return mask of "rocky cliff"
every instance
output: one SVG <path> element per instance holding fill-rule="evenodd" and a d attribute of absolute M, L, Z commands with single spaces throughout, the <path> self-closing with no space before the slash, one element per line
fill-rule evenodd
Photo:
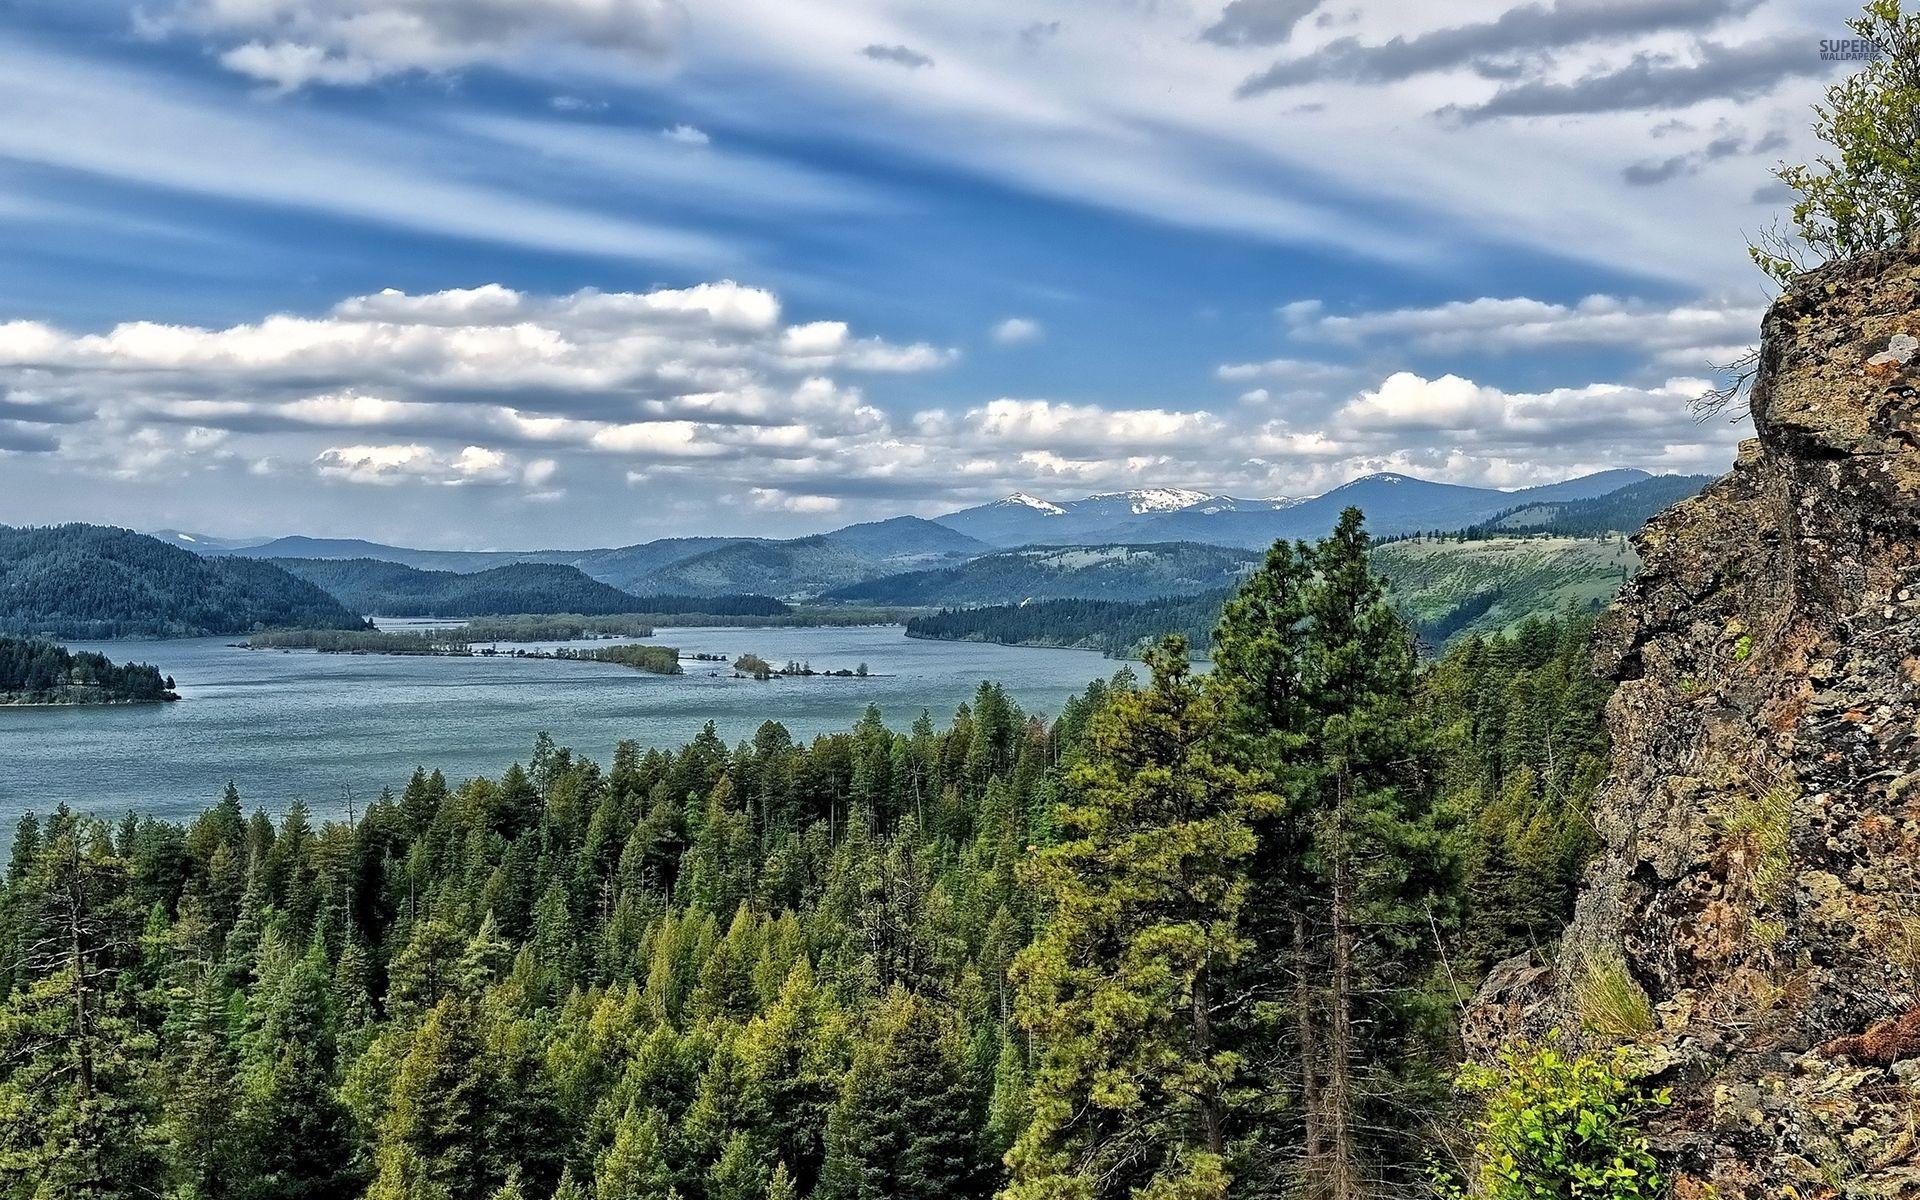
<path fill-rule="evenodd" d="M 1767 313 L 1752 406 L 1756 432 L 1725 479 L 1653 521 L 1639 539 L 1644 568 L 1604 619 L 1596 647 L 1600 670 L 1620 682 L 1609 711 L 1613 771 L 1594 814 L 1604 844 L 1553 966 L 1509 963 L 1490 979 L 1467 1023 L 1470 1048 L 1483 1054 L 1503 1039 L 1556 1031 L 1591 1045 L 1632 1044 L 1639 1071 L 1675 1089 L 1653 1132 L 1676 1175 L 1676 1197 L 1920 1197 L 1920 618 L 1920 250 L 1898 250 L 1831 265 L 1800 280 Z"/>

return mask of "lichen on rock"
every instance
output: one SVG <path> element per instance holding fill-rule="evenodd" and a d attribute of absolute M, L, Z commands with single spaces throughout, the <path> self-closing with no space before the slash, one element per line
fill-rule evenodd
<path fill-rule="evenodd" d="M 1595 1048 L 1633 1042 L 1649 1075 L 1674 1088 L 1675 1102 L 1651 1127 L 1683 1193 L 1739 1197 L 1920 1197 L 1920 748 L 1920 360 L 1920 249 L 1897 249 L 1832 264 L 1798 279 L 1768 310 L 1751 404 L 1756 431 L 1727 477 L 1651 522 L 1638 541 L 1643 567 L 1603 620 L 1596 642 L 1597 668 L 1619 682 L 1608 711 L 1614 759 L 1593 815 L 1603 842 L 1551 971 L 1517 962 L 1494 971 L 1465 1024 L 1470 1053 L 1551 1030 Z M 1590 963 L 1617 964 L 1651 1008 L 1645 1029 L 1581 1019 Z"/>

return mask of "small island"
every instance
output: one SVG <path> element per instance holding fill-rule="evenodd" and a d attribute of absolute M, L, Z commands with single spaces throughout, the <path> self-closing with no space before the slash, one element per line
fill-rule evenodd
<path fill-rule="evenodd" d="M 173 679 L 149 664 L 115 664 L 101 654 L 90 652 L 73 653 L 53 642 L 0 637 L 0 705 L 11 706 L 129 704 L 179 700 Z"/>
<path fill-rule="evenodd" d="M 744 652 L 733 664 L 736 677 L 766 681 L 778 677 L 871 678 L 867 663 L 862 662 L 855 669 L 816 670 L 810 663 L 790 660 L 784 667 L 776 667 L 760 655 Z"/>
<path fill-rule="evenodd" d="M 664 675 L 681 674 L 678 649 L 671 647 L 631 644 L 589 648 L 557 647 L 551 650 L 537 650 L 519 646 L 503 649 L 494 644 L 498 638 L 475 635 L 501 632 L 499 628 L 477 624 L 444 629 L 391 631 L 288 630 L 259 632 L 240 645 L 247 649 L 312 650 L 324 653 L 454 657 L 504 657 L 551 660 L 604 662 Z"/>

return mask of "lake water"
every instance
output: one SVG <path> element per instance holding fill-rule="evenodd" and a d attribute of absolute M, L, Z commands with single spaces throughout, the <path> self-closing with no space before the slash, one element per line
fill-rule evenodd
<path fill-rule="evenodd" d="M 727 664 L 685 661 L 681 676 L 660 676 L 605 663 L 501 658 L 433 658 L 242 650 L 225 638 L 68 644 L 123 660 L 151 662 L 175 678 L 182 701 L 163 705 L 0 709 L 0 845 L 8 841 L 18 815 L 62 802 L 105 816 L 135 810 L 175 819 L 190 817 L 215 800 L 231 778 L 248 804 L 275 812 L 297 797 L 323 816 L 344 812 L 349 796 L 361 808 L 384 787 L 400 790 L 416 765 L 442 769 L 451 781 L 498 773 L 525 754 L 539 731 L 605 765 L 622 738 L 664 748 L 685 743 L 711 719 L 730 745 L 746 738 L 765 720 L 779 720 L 799 739 L 848 728 L 872 702 L 895 728 L 904 729 L 924 708 L 943 724 L 984 679 L 999 682 L 1027 710 L 1055 714 L 1067 697 L 1121 665 L 1090 652 L 908 639 L 897 626 L 845 628 L 673 628 L 645 640 L 693 653 L 755 653 L 778 665 L 800 659 L 823 671 L 868 665 L 872 677 L 735 680 Z"/>

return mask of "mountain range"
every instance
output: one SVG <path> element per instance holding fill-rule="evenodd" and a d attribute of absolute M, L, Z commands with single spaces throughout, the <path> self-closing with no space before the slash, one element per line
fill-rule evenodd
<path fill-rule="evenodd" d="M 938 523 L 998 546 L 1188 541 L 1252 549 L 1263 548 L 1277 539 L 1314 538 L 1328 531 L 1346 506 L 1361 508 L 1375 537 L 1466 528 L 1523 506 L 1597 498 L 1654 478 L 1638 469 L 1615 469 L 1557 483 L 1512 491 L 1430 481 L 1394 472 L 1363 476 L 1316 497 L 1248 499 L 1182 489 L 1156 489 L 1091 496 L 1079 501 L 1053 502 L 1018 493 L 1003 500 L 934 518 Z"/>
<path fill-rule="evenodd" d="M 448 579 L 517 565 L 544 564 L 553 575 L 512 581 L 582 598 L 578 611 L 610 611 L 616 588 L 646 612 L 646 596 L 713 597 L 744 594 L 845 603 L 945 606 L 1018 602 L 1049 597 L 1125 600 L 1191 594 L 1224 586 L 1274 540 L 1322 537 L 1350 505 L 1364 511 L 1370 533 L 1383 540 L 1424 532 L 1589 534 L 1636 530 L 1649 516 L 1708 483 L 1705 476 L 1655 476 L 1637 469 L 1616 469 L 1512 491 L 1432 481 L 1397 473 L 1368 474 L 1315 497 L 1245 498 L 1180 487 L 1149 488 L 1056 500 L 1023 493 L 929 519 L 903 515 L 792 539 L 692 536 L 611 548 L 516 551 L 422 550 L 358 540 L 295 536 L 261 540 L 228 539 L 164 529 L 154 536 L 209 558 L 267 558 L 327 587 L 360 611 L 380 611 L 413 589 L 459 591 Z M 379 563 L 437 573 L 433 580 L 379 577 Z M 609 595 L 589 595 L 596 581 Z"/>

